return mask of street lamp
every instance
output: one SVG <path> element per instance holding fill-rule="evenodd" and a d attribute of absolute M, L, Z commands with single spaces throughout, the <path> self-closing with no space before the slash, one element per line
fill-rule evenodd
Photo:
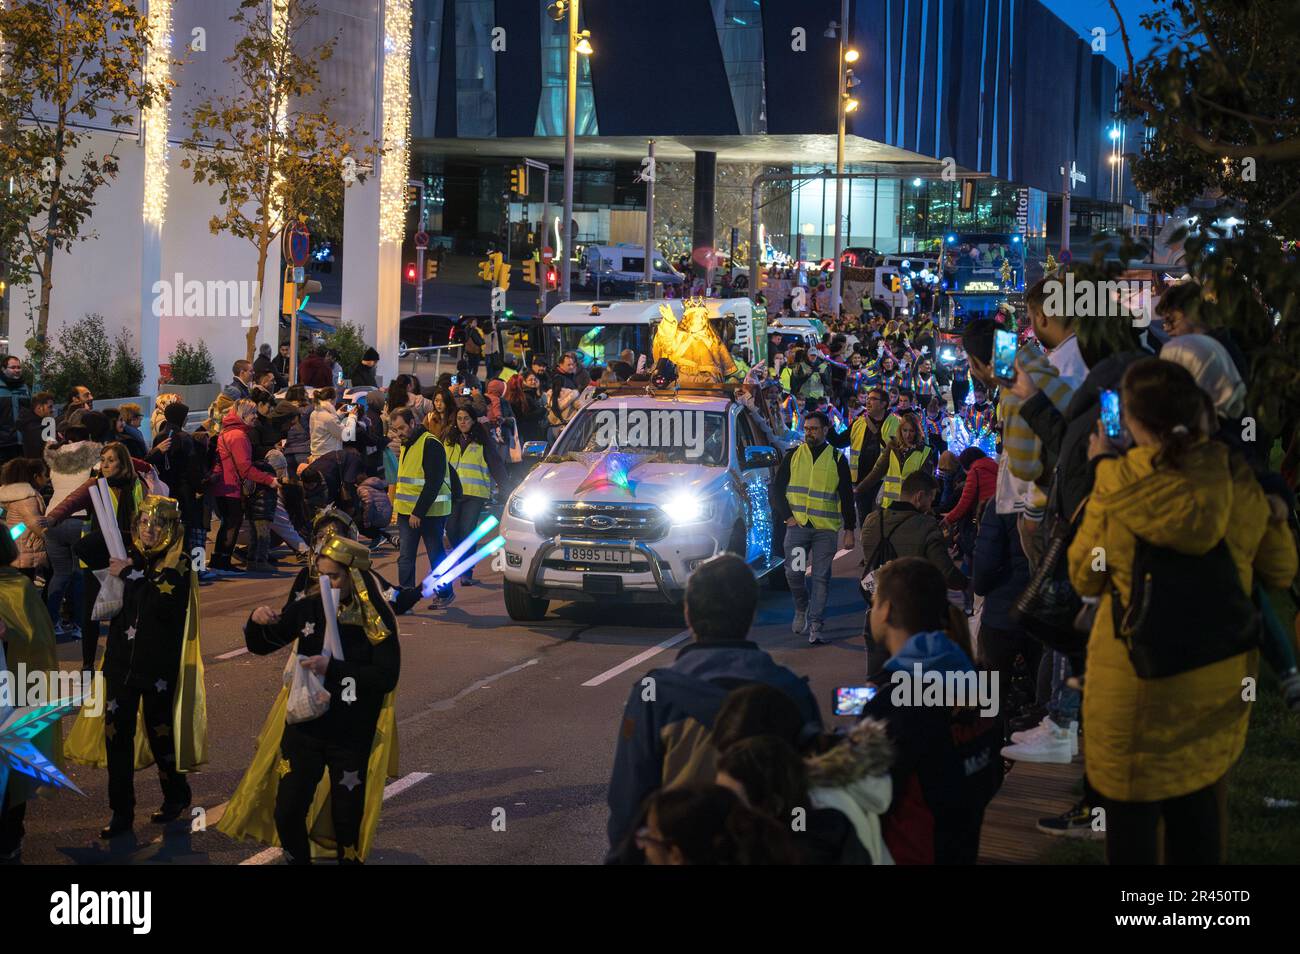
<path fill-rule="evenodd" d="M 838 46 L 837 127 L 834 241 L 834 260 L 831 288 L 831 313 L 837 320 L 840 316 L 842 291 L 843 221 L 843 194 L 844 188 L 846 121 L 847 114 L 856 110 L 859 104 L 858 100 L 849 95 L 848 91 L 858 84 L 848 66 L 859 61 L 860 55 L 857 50 L 848 47 L 847 41 L 849 10 L 849 0 L 841 0 L 841 12 L 838 22 L 832 23 L 826 34 L 827 38 L 838 37 Z"/>
<path fill-rule="evenodd" d="M 561 279 L 560 300 L 569 301 L 571 290 L 571 277 L 572 247 L 575 237 L 572 230 L 573 212 L 574 166 L 578 55 L 589 56 L 593 54 L 589 30 L 579 30 L 579 0 L 559 0 L 552 8 L 556 19 L 568 14 L 568 63 L 566 97 L 566 129 L 565 138 L 563 232 L 565 238 L 557 252 L 560 257 L 560 273 Z"/>

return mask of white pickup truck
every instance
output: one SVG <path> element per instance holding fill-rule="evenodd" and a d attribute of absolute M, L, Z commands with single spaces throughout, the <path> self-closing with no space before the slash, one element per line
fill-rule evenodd
<path fill-rule="evenodd" d="M 724 388 L 654 392 L 626 385 L 595 397 L 574 416 L 550 450 L 510 496 L 503 517 L 505 607 L 513 620 L 530 621 L 543 618 L 551 600 L 622 603 L 679 602 L 688 576 L 697 565 L 724 551 L 742 555 L 760 578 L 778 569 L 784 561 L 772 528 L 768 489 L 780 457 L 753 415 Z M 533 455 L 545 451 L 540 442 L 525 449 Z M 618 458 L 610 461 L 610 447 L 617 447 Z"/>

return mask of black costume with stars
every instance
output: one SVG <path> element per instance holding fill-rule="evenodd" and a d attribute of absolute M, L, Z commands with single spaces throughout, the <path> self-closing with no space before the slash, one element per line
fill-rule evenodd
<path fill-rule="evenodd" d="M 352 574 L 364 580 L 371 602 L 389 635 L 377 643 L 371 641 L 361 623 L 348 621 L 351 600 L 340 607 L 339 632 L 344 659 L 331 659 L 323 681 L 332 698 L 325 714 L 307 722 L 285 724 L 280 746 L 279 781 L 275 807 L 275 825 L 279 840 L 294 863 L 310 863 L 310 849 L 307 816 L 323 773 L 329 770 L 332 817 L 340 862 L 356 861 L 358 840 L 363 814 L 367 766 L 384 697 L 396 688 L 400 669 L 400 654 L 395 617 L 383 599 L 380 585 L 369 570 Z M 318 584 L 303 588 L 294 586 L 277 622 L 263 626 L 250 620 L 245 627 L 246 647 L 253 653 L 265 656 L 298 640 L 297 653 L 305 657 L 323 654 L 325 617 Z"/>
<path fill-rule="evenodd" d="M 106 694 L 105 743 L 109 777 L 109 804 L 114 815 L 133 815 L 134 808 L 135 739 L 138 713 L 144 718 L 146 735 L 157 764 L 165 805 L 185 806 L 191 802 L 191 791 L 185 775 L 176 769 L 175 745 L 172 735 L 175 682 L 180 665 L 189 601 L 191 570 L 188 558 L 182 555 L 175 564 L 154 566 L 133 547 L 129 551 L 133 567 L 125 573 L 123 609 L 113 618 L 108 634 L 103 665 Z"/>

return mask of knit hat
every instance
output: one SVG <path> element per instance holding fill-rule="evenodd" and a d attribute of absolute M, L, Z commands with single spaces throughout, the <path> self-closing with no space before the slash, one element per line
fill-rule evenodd
<path fill-rule="evenodd" d="M 187 421 L 189 413 L 189 407 L 180 401 L 174 401 L 166 406 L 163 411 L 164 419 L 175 428 L 179 430 L 183 429 Z"/>
<path fill-rule="evenodd" d="M 362 361 L 373 361 L 377 362 L 380 360 L 380 356 L 376 349 L 372 348 L 367 348 L 362 357 Z"/>
<path fill-rule="evenodd" d="M 267 451 L 265 457 L 265 461 L 277 472 L 287 471 L 288 467 L 288 463 L 286 458 L 282 452 L 274 448 Z"/>

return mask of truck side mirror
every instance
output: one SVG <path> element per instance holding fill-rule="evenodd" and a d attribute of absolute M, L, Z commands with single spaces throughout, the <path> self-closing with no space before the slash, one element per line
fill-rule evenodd
<path fill-rule="evenodd" d="M 778 466 L 780 459 L 777 450 L 771 446 L 755 445 L 744 448 L 742 468 L 746 470 L 773 467 Z"/>

